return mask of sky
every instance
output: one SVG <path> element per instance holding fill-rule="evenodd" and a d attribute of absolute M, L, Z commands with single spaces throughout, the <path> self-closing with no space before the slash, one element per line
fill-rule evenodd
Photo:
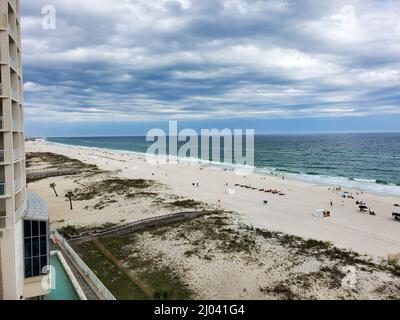
<path fill-rule="evenodd" d="M 400 131 L 400 0 L 322 1 L 308 0 L 35 0 L 22 2 L 22 22 L 26 135 L 32 136 L 141 135 L 151 128 L 166 127 L 167 120 L 177 120 L 183 127 L 204 128 L 251 128 L 260 133 Z"/>

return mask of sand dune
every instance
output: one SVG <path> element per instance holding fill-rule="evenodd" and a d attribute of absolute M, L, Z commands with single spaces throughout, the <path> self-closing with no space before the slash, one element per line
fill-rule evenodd
<path fill-rule="evenodd" d="M 244 222 L 259 228 L 283 232 L 303 237 L 332 242 L 339 247 L 353 250 L 359 253 L 385 257 L 389 254 L 400 254 L 400 223 L 393 221 L 390 214 L 394 211 L 394 203 L 400 203 L 400 197 L 367 194 L 355 195 L 355 199 L 342 199 L 339 192 L 328 190 L 329 187 L 273 176 L 266 176 L 255 173 L 245 177 L 238 175 L 234 172 L 213 166 L 204 166 L 184 161 L 179 163 L 157 164 L 149 164 L 143 157 L 134 154 L 53 144 L 42 141 L 26 143 L 26 152 L 49 152 L 61 154 L 95 165 L 104 170 L 120 170 L 119 177 L 153 179 L 169 186 L 173 193 L 239 213 Z M 372 216 L 367 213 L 360 213 L 355 203 L 356 199 L 365 202 L 376 212 L 377 216 Z M 330 218 L 318 219 L 311 214 L 318 209 L 329 209 L 332 214 Z M 281 190 L 285 195 L 282 196 L 259 191 L 260 188 Z M 235 184 L 250 185 L 258 190 L 236 187 Z M 82 223 L 77 216 L 71 218 L 71 222 Z M 120 212 L 118 219 L 124 219 L 124 213 Z M 126 213 L 130 219 L 136 218 L 130 213 Z M 108 222 L 106 217 L 102 217 L 102 222 Z M 263 204 L 264 200 L 268 200 L 268 205 Z M 359 190 L 347 190 L 355 193 Z M 329 206 L 332 200 L 333 206 Z"/>

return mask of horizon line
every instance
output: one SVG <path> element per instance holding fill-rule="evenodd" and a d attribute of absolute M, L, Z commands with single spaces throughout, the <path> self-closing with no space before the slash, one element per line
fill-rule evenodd
<path fill-rule="evenodd" d="M 282 132 L 264 133 L 256 133 L 255 136 L 282 135 L 333 135 L 337 134 L 341 135 L 348 134 L 396 134 L 400 133 L 400 131 L 343 131 L 337 132 L 333 131 L 331 132 L 292 132 L 286 133 Z M 42 139 L 53 138 L 101 138 L 124 137 L 146 137 L 145 134 L 121 135 L 114 135 L 87 135 L 65 136 L 27 136 L 26 139 L 39 139 L 44 138 Z M 247 129 L 243 129 L 244 131 Z M 166 135 L 167 137 L 170 135 Z"/>

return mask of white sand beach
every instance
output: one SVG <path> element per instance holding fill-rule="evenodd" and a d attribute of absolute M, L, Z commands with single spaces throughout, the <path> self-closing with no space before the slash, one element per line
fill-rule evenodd
<path fill-rule="evenodd" d="M 26 142 L 26 152 L 48 152 L 60 154 L 91 164 L 97 165 L 100 169 L 114 171 L 121 170 L 116 176 L 134 179 L 153 179 L 170 187 L 175 194 L 239 213 L 244 222 L 255 227 L 275 231 L 279 231 L 303 237 L 332 242 L 339 247 L 353 250 L 359 253 L 382 257 L 400 253 L 400 223 L 394 221 L 391 216 L 395 203 L 400 203 L 400 197 L 365 193 L 356 195 L 359 190 L 341 190 L 353 192 L 355 199 L 343 199 L 340 192 L 335 192 L 327 186 L 318 185 L 281 177 L 263 175 L 255 173 L 245 177 L 215 166 L 202 166 L 196 163 L 181 161 L 180 163 L 150 164 L 142 157 L 134 154 L 54 144 L 39 140 Z M 57 199 L 53 197 L 47 183 L 34 183 L 28 186 L 49 203 L 51 220 L 53 222 L 63 217 L 55 211 L 63 211 L 65 199 Z M 98 218 L 101 223 L 111 222 L 116 223 L 122 220 L 128 221 L 143 218 L 143 213 L 139 210 L 135 212 L 119 212 L 115 217 L 109 216 Z M 363 201 L 376 212 L 376 216 L 360 212 L 355 200 Z M 313 212 L 318 209 L 326 209 L 331 211 L 331 217 L 322 219 L 313 216 Z M 64 183 L 60 176 L 56 181 L 61 191 L 75 188 L 74 186 Z M 85 223 L 84 219 L 79 218 L 85 214 L 77 212 L 68 222 Z M 280 195 L 259 191 L 260 188 L 279 190 L 286 195 Z M 238 187 L 234 184 L 251 185 L 255 190 Z M 268 204 L 263 204 L 264 200 L 268 200 Z M 154 215 L 163 214 L 155 211 Z M 145 210 L 145 204 L 141 207 Z"/>

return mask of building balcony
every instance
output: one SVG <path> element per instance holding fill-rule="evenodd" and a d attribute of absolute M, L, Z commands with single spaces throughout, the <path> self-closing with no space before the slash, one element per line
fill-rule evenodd
<path fill-rule="evenodd" d="M 9 23 L 8 25 L 8 31 L 10 35 L 11 35 L 14 40 L 16 40 L 16 33 L 14 27 L 12 27 Z"/>
<path fill-rule="evenodd" d="M 24 217 L 25 213 L 24 205 L 23 203 L 20 207 L 15 210 L 15 223 L 17 223 L 20 219 Z"/>
<path fill-rule="evenodd" d="M 18 178 L 14 180 L 14 192 L 16 192 L 20 190 L 20 188 L 21 190 L 23 185 L 22 180 L 22 178 Z"/>
<path fill-rule="evenodd" d="M 3 130 L 4 128 L 4 118 L 2 117 L 0 117 L 0 130 Z"/>
<path fill-rule="evenodd" d="M 0 185 L 0 196 L 4 196 L 6 193 L 6 186 L 4 182 L 1 182 Z"/>
<path fill-rule="evenodd" d="M 5 161 L 6 156 L 5 155 L 6 152 L 4 150 L 0 150 L 0 163 L 4 163 Z"/>
<path fill-rule="evenodd" d="M 14 118 L 12 120 L 12 130 L 20 131 L 18 130 L 20 130 L 19 121 L 18 119 Z"/>
<path fill-rule="evenodd" d="M 17 101 L 19 100 L 19 95 L 17 90 L 13 88 L 11 88 L 11 98 Z"/>
<path fill-rule="evenodd" d="M 5 229 L 7 227 L 6 218 L 6 212 L 0 212 L 0 230 L 3 229 Z"/>
<path fill-rule="evenodd" d="M 23 153 L 22 149 L 20 148 L 16 148 L 14 149 L 13 150 L 13 160 L 16 161 L 23 159 L 24 154 Z"/>
<path fill-rule="evenodd" d="M 16 13 L 17 9 L 16 0 L 9 0 L 9 2 L 11 6 L 14 10 Z"/>
<path fill-rule="evenodd" d="M 12 68 L 16 71 L 18 71 L 18 65 L 16 59 L 11 56 L 10 57 L 10 64 Z"/>

